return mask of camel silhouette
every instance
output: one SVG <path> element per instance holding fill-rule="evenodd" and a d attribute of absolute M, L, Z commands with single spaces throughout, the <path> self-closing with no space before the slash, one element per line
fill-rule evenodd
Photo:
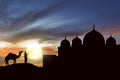
<path fill-rule="evenodd" d="M 5 57 L 5 61 L 4 59 L 6 65 L 9 65 L 9 60 L 13 60 L 13 64 L 17 63 L 16 62 L 16 59 L 20 57 L 23 51 L 19 51 L 19 54 L 18 55 L 11 53 L 7 53 L 9 54 Z"/>

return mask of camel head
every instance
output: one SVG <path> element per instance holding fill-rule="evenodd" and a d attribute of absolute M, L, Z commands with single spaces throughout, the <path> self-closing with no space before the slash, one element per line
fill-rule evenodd
<path fill-rule="evenodd" d="M 21 55 L 23 51 L 19 51 L 20 56 Z"/>
<path fill-rule="evenodd" d="M 24 51 L 19 51 L 19 53 L 22 53 Z"/>
<path fill-rule="evenodd" d="M 18 59 L 21 55 L 23 51 L 19 51 L 19 55 L 18 53 L 17 57 Z"/>

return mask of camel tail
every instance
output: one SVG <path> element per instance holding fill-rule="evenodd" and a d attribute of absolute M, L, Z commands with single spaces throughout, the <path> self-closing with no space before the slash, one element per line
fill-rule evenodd
<path fill-rule="evenodd" d="M 4 59 L 4 63 L 6 64 L 6 59 Z"/>
<path fill-rule="evenodd" d="M 4 61 L 6 64 L 5 58 Z"/>

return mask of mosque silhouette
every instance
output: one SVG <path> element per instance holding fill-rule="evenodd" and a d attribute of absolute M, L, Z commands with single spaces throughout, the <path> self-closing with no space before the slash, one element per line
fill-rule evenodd
<path fill-rule="evenodd" d="M 58 48 L 58 56 L 54 55 L 44 55 L 43 58 L 43 69 L 47 71 L 44 72 L 47 72 L 48 76 L 46 77 L 52 77 L 50 76 L 54 75 L 58 77 L 60 77 L 61 74 L 62 76 L 63 77 L 70 77 L 74 79 L 79 79 L 80 74 L 81 75 L 83 76 L 88 75 L 86 76 L 91 75 L 88 77 L 99 76 L 97 75 L 102 76 L 108 74 L 114 73 L 114 70 L 118 71 L 117 70 L 120 66 L 119 67 L 120 57 L 120 45 L 117 45 L 116 42 L 115 38 L 113 38 L 111 34 L 109 38 L 105 40 L 102 34 L 96 30 L 95 29 L 95 25 L 93 25 L 93 30 L 87 33 L 83 39 L 83 43 L 82 41 L 78 36 L 78 35 L 72 40 L 72 44 L 70 44 L 70 41 L 65 38 L 65 39 L 61 41 L 60 45 Z M 52 74 L 50 73 L 48 72 L 52 72 Z"/>

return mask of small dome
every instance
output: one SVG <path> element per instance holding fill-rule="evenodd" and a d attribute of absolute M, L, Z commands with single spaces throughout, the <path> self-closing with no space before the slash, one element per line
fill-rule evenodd
<path fill-rule="evenodd" d="M 78 47 L 82 45 L 82 42 L 80 38 L 79 39 L 77 35 L 76 38 L 75 37 L 72 41 L 72 47 Z"/>
<path fill-rule="evenodd" d="M 70 43 L 65 37 L 65 39 L 61 41 L 61 47 L 70 47 Z"/>
<path fill-rule="evenodd" d="M 116 45 L 116 42 L 115 37 L 114 39 L 111 35 L 106 41 L 106 45 L 112 45 L 110 46 Z"/>
<path fill-rule="evenodd" d="M 101 33 L 100 33 L 94 29 L 93 30 L 87 33 L 84 38 L 83 41 L 84 46 L 93 46 L 97 47 L 104 46 L 105 45 L 105 41 L 104 38 Z"/>

